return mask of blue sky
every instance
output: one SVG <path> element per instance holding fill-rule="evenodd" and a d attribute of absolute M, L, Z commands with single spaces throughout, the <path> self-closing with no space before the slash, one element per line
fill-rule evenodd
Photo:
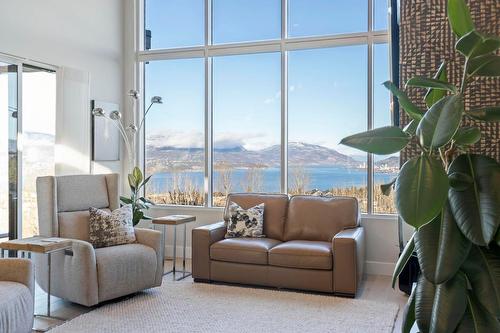
<path fill-rule="evenodd" d="M 341 137 L 367 129 L 367 45 L 294 51 L 289 52 L 289 140 L 319 144 L 348 153 L 359 153 L 338 145 Z M 214 141 L 216 146 L 223 147 L 242 145 L 248 149 L 260 149 L 280 143 L 280 53 L 214 57 L 213 64 Z M 152 109 L 147 122 L 148 134 L 163 134 L 168 144 L 181 147 L 202 147 L 204 138 L 204 59 L 183 59 L 181 60 L 155 61 L 146 65 L 146 100 L 155 95 L 163 96 L 165 103 Z M 280 38 L 280 0 L 214 0 L 214 43 L 221 43 Z M 367 31 L 367 0 L 336 1 L 318 0 L 289 0 L 289 34 L 293 37 Z M 154 48 L 191 46 L 203 44 L 203 0 L 148 0 L 146 28 L 152 30 Z M 374 45 L 375 125 L 381 126 L 390 124 L 389 95 L 379 84 L 388 79 L 388 45 Z M 385 0 L 375 0 L 375 28 L 384 28 Z"/>

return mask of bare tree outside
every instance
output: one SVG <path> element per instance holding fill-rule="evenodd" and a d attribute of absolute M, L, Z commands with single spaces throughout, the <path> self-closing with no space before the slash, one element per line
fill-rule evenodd
<path fill-rule="evenodd" d="M 290 181 L 289 190 L 290 194 L 305 194 L 308 187 L 310 183 L 310 178 L 308 173 L 306 169 L 303 165 L 299 165 L 290 168 Z"/>
<path fill-rule="evenodd" d="M 262 192 L 264 188 L 264 173 L 262 167 L 258 166 L 252 166 L 246 170 L 245 180 L 242 182 L 241 187 L 247 192 Z"/>
<path fill-rule="evenodd" d="M 232 188 L 232 179 L 234 167 L 231 164 L 223 162 L 221 162 L 216 164 L 215 169 L 218 172 L 219 176 L 217 186 L 218 190 L 223 193 L 225 197 L 231 192 Z"/>

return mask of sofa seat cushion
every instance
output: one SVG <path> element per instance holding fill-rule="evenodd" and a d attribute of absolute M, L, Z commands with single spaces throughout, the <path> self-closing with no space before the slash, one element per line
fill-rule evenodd
<path fill-rule="evenodd" d="M 1 281 L 0 282 L 0 331 L 4 332 L 1 328 L 5 328 L 7 332 L 31 332 L 33 321 L 33 313 L 34 309 L 33 304 L 33 296 L 28 288 L 23 284 L 17 282 Z"/>
<path fill-rule="evenodd" d="M 332 254 L 332 244 L 329 242 L 313 241 L 295 240 L 282 243 L 272 248 L 269 253 L 269 264 L 274 266 L 309 269 L 316 269 L 331 270 L 333 257 Z"/>
<path fill-rule="evenodd" d="M 100 302 L 146 289 L 154 285 L 157 266 L 157 257 L 154 249 L 144 245 L 135 243 L 101 248 L 95 250 L 97 269 L 98 291 L 98 300 Z"/>
<path fill-rule="evenodd" d="M 268 265 L 268 251 L 275 246 L 281 243 L 280 241 L 268 238 L 231 238 L 222 240 L 211 245 L 210 250 L 210 258 L 213 260 L 241 263 L 255 264 Z"/>

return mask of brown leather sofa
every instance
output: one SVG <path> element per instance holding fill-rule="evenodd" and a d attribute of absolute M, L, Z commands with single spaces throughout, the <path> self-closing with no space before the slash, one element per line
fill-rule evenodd
<path fill-rule="evenodd" d="M 239 193 L 228 195 L 228 203 L 232 201 L 247 209 L 261 203 L 265 203 L 264 216 L 264 233 L 267 238 L 224 238 L 226 230 L 224 221 L 195 228 L 192 233 L 192 263 L 193 277 L 196 282 L 209 282 L 214 281 L 334 293 L 338 295 L 355 297 L 363 273 L 365 244 L 363 228 L 359 226 L 360 218 L 357 199 L 349 197 L 338 197 L 288 196 L 284 194 L 261 194 Z M 223 215 L 226 222 L 229 218 L 227 205 Z"/>

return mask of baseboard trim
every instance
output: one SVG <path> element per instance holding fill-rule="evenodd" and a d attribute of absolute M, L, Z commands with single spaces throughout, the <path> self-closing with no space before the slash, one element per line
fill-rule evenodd
<path fill-rule="evenodd" d="M 395 267 L 395 263 L 390 262 L 370 261 L 366 261 L 365 264 L 365 272 L 366 274 L 375 275 L 379 275 L 392 276 Z"/>

